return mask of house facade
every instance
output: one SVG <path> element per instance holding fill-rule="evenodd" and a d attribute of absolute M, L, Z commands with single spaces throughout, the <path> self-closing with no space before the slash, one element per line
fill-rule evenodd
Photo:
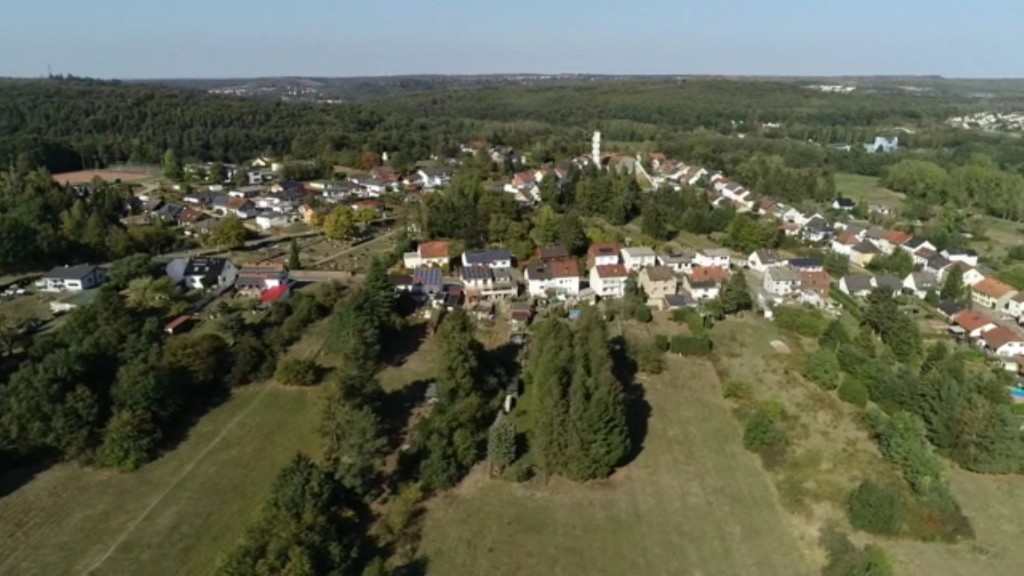
<path fill-rule="evenodd" d="M 675 273 L 679 274 L 690 273 L 693 267 L 694 253 L 675 253 L 667 255 L 658 255 L 657 260 L 658 265 L 669 267 Z"/>
<path fill-rule="evenodd" d="M 980 305 L 992 309 L 1005 309 L 1007 304 L 1012 298 L 1016 294 L 1016 290 L 1007 284 L 994 278 L 986 278 L 972 287 L 974 301 Z"/>
<path fill-rule="evenodd" d="M 238 274 L 238 269 L 230 259 L 212 257 L 195 257 L 187 259 L 181 258 L 170 261 L 165 270 L 169 278 L 176 283 L 180 283 L 187 288 L 196 290 L 219 289 L 229 286 L 234 285 Z"/>
<path fill-rule="evenodd" d="M 446 266 L 449 262 L 449 243 L 445 241 L 431 241 L 422 243 L 418 246 L 416 251 L 403 254 L 403 264 L 406 269 L 414 269 L 425 266 Z"/>
<path fill-rule="evenodd" d="M 621 298 L 625 293 L 625 286 L 628 274 L 623 264 L 610 264 L 608 265 L 597 265 L 591 268 L 589 277 L 590 287 L 600 298 Z"/>
<path fill-rule="evenodd" d="M 105 270 L 96 266 L 86 265 L 56 267 L 47 272 L 36 284 L 43 292 L 75 292 L 92 289 L 99 286 L 105 282 L 107 278 Z"/>
<path fill-rule="evenodd" d="M 648 298 L 648 302 L 657 302 L 659 307 L 665 296 L 676 294 L 678 285 L 674 271 L 670 268 L 665 266 L 649 266 L 644 268 L 640 271 L 638 281 Z"/>
<path fill-rule="evenodd" d="M 619 263 L 620 255 L 620 248 L 619 244 L 610 242 L 595 242 L 588 247 L 587 260 L 587 266 L 591 268 L 598 266 L 614 265 Z"/>
<path fill-rule="evenodd" d="M 645 247 L 631 247 L 620 250 L 623 262 L 628 271 L 637 271 L 644 267 L 656 265 L 657 255 L 653 249 Z"/>
<path fill-rule="evenodd" d="M 778 296 L 788 296 L 798 289 L 800 285 L 800 274 L 788 267 L 772 267 L 767 270 L 762 279 L 762 287 L 767 293 Z"/>
<path fill-rule="evenodd" d="M 747 266 L 751 269 L 763 273 L 770 267 L 784 265 L 785 261 L 781 259 L 776 251 L 770 250 L 758 250 L 751 253 L 747 259 Z"/>
<path fill-rule="evenodd" d="M 722 248 L 720 249 L 710 249 L 698 250 L 695 255 L 694 265 L 705 268 L 720 268 L 728 270 L 731 262 L 731 252 L 727 249 Z"/>
<path fill-rule="evenodd" d="M 545 262 L 527 267 L 524 275 L 527 281 L 528 294 L 532 297 L 563 296 L 578 296 L 580 292 L 581 277 L 578 263 L 574 260 L 567 259 Z"/>

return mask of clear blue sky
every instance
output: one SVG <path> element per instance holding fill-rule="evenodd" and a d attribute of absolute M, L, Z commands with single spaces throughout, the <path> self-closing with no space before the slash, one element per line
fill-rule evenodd
<path fill-rule="evenodd" d="M 50 62 L 55 72 L 106 78 L 235 77 L 294 75 L 350 76 L 425 73 L 587 72 L 592 73 L 829 75 L 852 74 L 937 74 L 967 77 L 1024 77 L 1024 35 L 1019 33 L 1024 14 L 1022 0 L 650 0 L 643 1 L 581 0 L 213 0 L 27 0 L 5 9 L 0 37 L 0 76 L 41 76 Z"/>

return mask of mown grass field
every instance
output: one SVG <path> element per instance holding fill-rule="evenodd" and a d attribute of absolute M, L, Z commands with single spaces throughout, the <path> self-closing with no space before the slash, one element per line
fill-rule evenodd
<path fill-rule="evenodd" d="M 229 400 L 203 417 L 192 429 L 186 439 L 162 458 L 133 473 L 92 470 L 69 464 L 55 465 L 0 499 L 0 573 L 23 576 L 73 574 L 163 576 L 210 573 L 220 555 L 230 547 L 262 505 L 275 475 L 297 450 L 316 451 L 317 443 L 314 432 L 316 392 L 289 390 L 262 383 L 237 392 Z"/>
<path fill-rule="evenodd" d="M 839 172 L 835 174 L 836 191 L 844 197 L 871 204 L 882 204 L 894 208 L 899 208 L 904 200 L 903 195 L 879 186 L 877 177 L 867 176 L 856 174 Z"/>
<path fill-rule="evenodd" d="M 741 429 L 722 398 L 715 373 L 709 361 L 671 357 L 665 374 L 643 379 L 647 402 L 653 407 L 640 456 L 608 480 L 579 486 L 559 479 L 518 485 L 488 479 L 480 468 L 458 488 L 431 501 L 426 515 L 422 549 L 429 574 L 524 574 L 595 575 L 602 574 L 797 575 L 814 573 L 788 525 L 771 483 L 756 458 L 741 446 Z"/>

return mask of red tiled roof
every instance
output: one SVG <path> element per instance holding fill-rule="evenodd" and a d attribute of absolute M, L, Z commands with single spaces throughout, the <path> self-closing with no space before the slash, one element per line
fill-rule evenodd
<path fill-rule="evenodd" d="M 436 258 L 447 258 L 449 255 L 449 243 L 445 241 L 432 241 L 430 242 L 426 242 L 419 245 L 419 253 L 421 258 L 435 259 Z"/>
<path fill-rule="evenodd" d="M 694 282 L 702 282 L 712 280 L 716 282 L 721 282 L 727 279 L 729 274 L 728 270 L 720 267 L 705 267 L 695 266 L 689 276 L 690 280 Z"/>
<path fill-rule="evenodd" d="M 991 298 L 1000 298 L 1015 290 L 1013 287 L 994 278 L 986 278 L 973 287 L 973 292 L 982 294 Z"/>
<path fill-rule="evenodd" d="M 904 231 L 892 230 L 888 230 L 883 234 L 883 238 L 893 245 L 901 245 L 912 237 L 912 235 Z"/>
<path fill-rule="evenodd" d="M 817 291 L 826 291 L 830 290 L 831 278 L 825 271 L 804 271 L 800 273 L 802 288 L 811 289 Z"/>
<path fill-rule="evenodd" d="M 549 269 L 553 278 L 569 278 L 580 277 L 580 270 L 577 261 L 572 259 L 566 259 L 562 260 L 556 260 L 548 262 Z"/>
<path fill-rule="evenodd" d="M 990 316 L 982 312 L 974 310 L 966 310 L 952 317 L 953 322 L 967 331 L 971 332 L 993 322 Z"/>
<path fill-rule="evenodd" d="M 599 265 L 596 267 L 599 278 L 617 278 L 626 277 L 628 274 L 623 264 L 614 264 L 612 265 Z"/>
<path fill-rule="evenodd" d="M 1003 326 L 1000 326 L 984 333 L 982 339 L 989 348 L 997 349 L 1010 342 L 1019 342 L 1024 341 L 1024 337 L 1014 330 Z"/>

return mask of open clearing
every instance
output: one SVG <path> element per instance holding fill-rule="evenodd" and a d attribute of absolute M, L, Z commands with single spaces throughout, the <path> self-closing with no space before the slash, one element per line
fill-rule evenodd
<path fill-rule="evenodd" d="M 136 182 L 153 178 L 159 175 L 158 172 L 152 173 L 141 171 L 96 170 L 95 170 L 81 170 L 83 171 L 67 172 L 52 175 L 54 181 L 64 184 L 86 184 L 91 182 L 95 178 L 99 178 L 108 182 L 113 182 L 118 180 L 124 182 Z"/>
<path fill-rule="evenodd" d="M 207 573 L 241 533 L 263 503 L 273 478 L 298 449 L 313 453 L 317 445 L 314 430 L 316 392 L 289 390 L 262 383 L 237 392 L 226 402 L 203 417 L 179 446 L 153 463 L 136 472 L 125 474 L 87 469 L 69 464 L 55 465 L 0 500 L 0 574 L 35 575 L 76 574 L 135 574 L 150 576 Z"/>
<path fill-rule="evenodd" d="M 904 200 L 903 195 L 879 186 L 877 177 L 867 176 L 856 174 L 839 172 L 835 174 L 836 191 L 844 197 L 852 199 L 858 202 L 866 202 L 870 204 L 880 204 L 895 208 L 900 207 Z"/>
<path fill-rule="evenodd" d="M 785 520 L 770 481 L 757 460 L 741 446 L 741 429 L 721 397 L 720 387 L 710 362 L 670 357 L 664 374 L 644 379 L 646 398 L 652 409 L 642 453 L 609 480 L 581 486 L 555 479 L 546 485 L 538 482 L 517 485 L 488 479 L 480 468 L 459 487 L 429 504 L 422 548 L 431 574 L 583 574 L 796 575 L 812 572 Z"/>

